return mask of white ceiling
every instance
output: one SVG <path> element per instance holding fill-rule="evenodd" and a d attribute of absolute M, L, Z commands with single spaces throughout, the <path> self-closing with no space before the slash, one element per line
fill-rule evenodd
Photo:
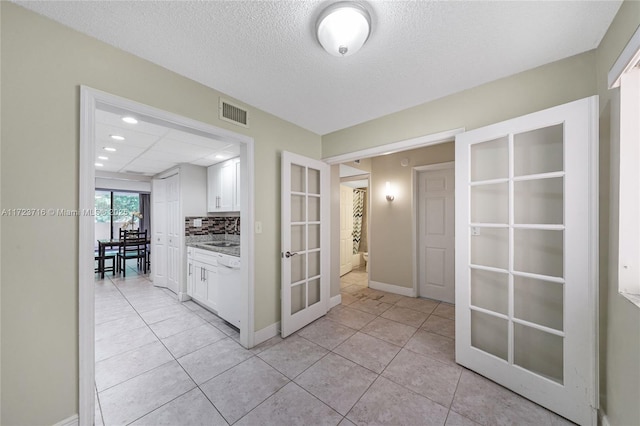
<path fill-rule="evenodd" d="M 132 115 L 121 111 L 108 111 L 96 109 L 96 133 L 95 142 L 96 162 L 103 166 L 96 166 L 96 170 L 120 173 L 133 173 L 151 176 L 166 170 L 181 163 L 189 163 L 201 166 L 208 166 L 239 155 L 239 145 L 219 141 L 182 130 L 169 127 L 164 123 L 154 123 L 137 114 L 138 124 L 128 124 L 122 121 L 123 116 Z M 124 141 L 113 140 L 112 135 L 124 136 Z M 104 150 L 105 148 L 114 148 L 116 152 Z M 103 160 L 98 156 L 108 157 Z"/>
<path fill-rule="evenodd" d="M 322 9 L 332 1 L 30 1 L 18 0 L 18 4 L 245 102 L 321 135 L 344 128 L 529 69 L 596 48 L 620 6 L 621 1 L 370 1 L 364 4 L 372 16 L 372 33 L 366 45 L 355 55 L 344 58 L 332 57 L 321 48 L 314 35 L 315 22 Z"/>

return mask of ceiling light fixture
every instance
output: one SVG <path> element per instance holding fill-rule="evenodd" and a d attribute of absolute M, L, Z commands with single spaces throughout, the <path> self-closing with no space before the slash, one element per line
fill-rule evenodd
<path fill-rule="evenodd" d="M 135 118 L 130 116 L 126 116 L 122 118 L 122 121 L 129 124 L 137 124 L 138 122 L 139 121 Z"/>
<path fill-rule="evenodd" d="M 317 37 L 320 43 L 327 52 L 334 56 L 349 56 L 355 53 L 362 47 L 369 37 L 371 30 L 371 21 L 369 13 L 362 5 L 352 2 L 339 2 L 331 5 L 322 12 L 319 17 L 316 26 Z"/>
<path fill-rule="evenodd" d="M 98 156 L 98 159 L 101 160 L 108 160 L 108 157 L 104 156 Z"/>
<path fill-rule="evenodd" d="M 114 152 L 117 150 L 115 148 L 109 147 L 105 147 L 103 148 L 105 151 Z"/>
<path fill-rule="evenodd" d="M 126 138 L 120 135 L 112 135 L 114 134 L 110 135 L 111 138 L 118 141 L 124 141 L 125 139 Z"/>
<path fill-rule="evenodd" d="M 105 166 L 101 163 L 96 162 L 95 165 L 97 167 L 102 167 Z"/>

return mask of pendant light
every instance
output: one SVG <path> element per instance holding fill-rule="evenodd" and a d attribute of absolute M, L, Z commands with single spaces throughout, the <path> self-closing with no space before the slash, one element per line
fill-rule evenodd
<path fill-rule="evenodd" d="M 319 17 L 316 26 L 317 36 L 320 43 L 327 52 L 334 56 L 343 57 L 349 56 L 357 52 L 364 44 L 370 35 L 371 29 L 371 21 L 369 13 L 364 7 L 357 3 L 351 2 L 339 2 L 331 5 L 322 12 Z"/>

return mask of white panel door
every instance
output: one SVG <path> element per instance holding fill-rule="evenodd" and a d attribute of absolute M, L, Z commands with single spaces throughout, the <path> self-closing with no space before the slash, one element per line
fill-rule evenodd
<path fill-rule="evenodd" d="M 152 200 L 152 212 L 150 217 L 151 225 L 151 232 L 152 278 L 154 285 L 162 287 L 166 287 L 167 283 L 167 210 L 166 187 L 166 181 L 162 179 L 153 179 L 151 196 Z"/>
<path fill-rule="evenodd" d="M 454 234 L 455 213 L 454 208 L 454 167 L 452 162 L 441 169 L 421 171 L 418 175 L 418 245 L 418 260 L 419 292 L 420 296 L 451 303 L 455 303 Z"/>
<path fill-rule="evenodd" d="M 353 267 L 353 189 L 345 185 L 340 185 L 340 276 L 352 271 Z"/>
<path fill-rule="evenodd" d="M 598 99 L 592 97 L 461 134 L 456 139 L 456 361 L 549 409 L 579 424 L 596 424 L 597 386 L 597 125 Z"/>
<path fill-rule="evenodd" d="M 281 334 L 284 338 L 325 314 L 329 304 L 330 257 L 329 174 L 329 167 L 326 163 L 284 151 L 282 155 L 281 225 L 282 233 Z"/>
<path fill-rule="evenodd" d="M 180 214 L 180 201 L 179 174 L 166 178 L 167 210 L 167 288 L 177 293 L 178 291 L 180 279 L 181 243 L 181 239 L 180 235 L 182 228 Z"/>

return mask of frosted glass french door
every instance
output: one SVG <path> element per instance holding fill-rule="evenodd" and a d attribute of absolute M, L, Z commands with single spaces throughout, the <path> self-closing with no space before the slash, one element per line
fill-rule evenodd
<path fill-rule="evenodd" d="M 326 163 L 285 151 L 282 155 L 281 223 L 282 231 L 281 334 L 284 338 L 327 313 L 329 301 L 329 249 L 330 245 L 329 202 L 329 167 Z"/>
<path fill-rule="evenodd" d="M 592 424 L 596 419 L 597 273 L 597 135 L 596 121 L 597 97 L 592 97 L 464 133 L 456 137 L 456 361 L 579 424 Z"/>

